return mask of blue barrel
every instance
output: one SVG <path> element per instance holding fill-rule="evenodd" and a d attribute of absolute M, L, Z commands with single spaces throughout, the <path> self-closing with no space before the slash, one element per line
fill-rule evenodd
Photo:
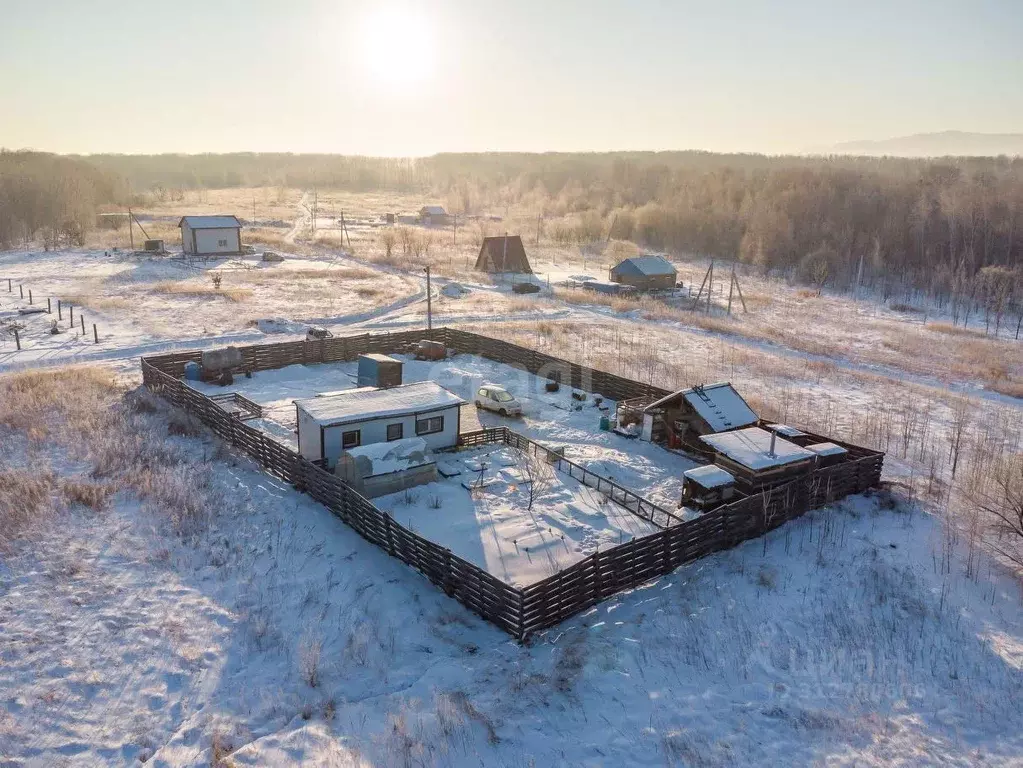
<path fill-rule="evenodd" d="M 192 361 L 184 363 L 184 379 L 192 381 L 200 381 L 202 368 L 200 363 Z"/>
<path fill-rule="evenodd" d="M 602 431 L 610 431 L 610 421 L 608 415 L 601 415 L 599 423 L 599 429 Z"/>

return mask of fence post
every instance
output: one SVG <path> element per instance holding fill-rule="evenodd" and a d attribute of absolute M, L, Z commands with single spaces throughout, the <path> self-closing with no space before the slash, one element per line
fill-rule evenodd
<path fill-rule="evenodd" d="M 385 531 L 387 540 L 388 551 L 391 556 L 394 556 L 394 549 L 391 526 L 391 520 L 390 515 L 386 512 L 384 512 Z"/>
<path fill-rule="evenodd" d="M 47 301 L 47 313 L 52 315 L 52 311 L 51 300 L 48 296 Z"/>
<path fill-rule="evenodd" d="M 69 305 L 69 328 L 73 327 L 73 305 Z"/>
<path fill-rule="evenodd" d="M 29 304 L 32 305 L 33 303 L 33 296 L 32 291 L 33 290 L 29 289 Z"/>
<path fill-rule="evenodd" d="M 81 330 L 83 337 L 85 334 L 85 324 L 84 315 L 80 314 L 80 318 Z"/>
<path fill-rule="evenodd" d="M 92 326 L 94 333 L 94 343 L 98 344 L 98 334 L 97 325 L 94 323 Z"/>
<path fill-rule="evenodd" d="M 58 320 L 62 320 L 62 304 L 60 299 L 57 300 Z"/>
<path fill-rule="evenodd" d="M 24 297 L 24 292 L 23 287 L 20 283 L 19 286 L 19 297 L 23 299 Z"/>
<path fill-rule="evenodd" d="M 17 350 L 21 351 L 20 338 L 18 333 L 18 329 L 16 327 L 12 330 L 14 330 L 14 334 L 16 343 L 16 346 Z"/>

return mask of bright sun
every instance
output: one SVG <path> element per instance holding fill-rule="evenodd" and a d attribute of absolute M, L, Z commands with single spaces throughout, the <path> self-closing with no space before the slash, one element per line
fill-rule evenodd
<path fill-rule="evenodd" d="M 390 7 L 376 9 L 365 19 L 361 36 L 362 58 L 372 78 L 377 85 L 399 90 L 408 86 L 422 86 L 433 77 L 435 66 L 434 31 L 429 19 L 425 14 L 412 9 L 402 9 Z"/>

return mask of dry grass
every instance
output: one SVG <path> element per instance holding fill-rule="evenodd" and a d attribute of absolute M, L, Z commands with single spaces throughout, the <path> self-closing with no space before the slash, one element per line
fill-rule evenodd
<path fill-rule="evenodd" d="M 927 329 L 948 335 L 971 338 L 987 338 L 986 334 L 981 330 L 957 326 L 946 322 L 933 322 L 926 325 Z"/>
<path fill-rule="evenodd" d="M 60 490 L 65 502 L 70 505 L 79 505 L 87 507 L 95 511 L 99 511 L 105 508 L 111 495 L 115 492 L 114 486 L 108 483 L 98 482 L 76 478 L 62 480 L 60 484 Z"/>
<path fill-rule="evenodd" d="M 201 298 L 216 298 L 221 297 L 232 302 L 242 302 L 251 298 L 253 292 L 249 289 L 226 287 L 216 288 L 212 284 L 208 285 L 189 281 L 159 281 L 152 286 L 152 292 L 184 297 Z"/>
<path fill-rule="evenodd" d="M 123 309 L 130 306 L 130 302 L 125 298 L 80 294 L 61 295 L 61 303 L 78 307 L 84 307 L 98 311 L 117 310 Z"/>
<path fill-rule="evenodd" d="M 297 281 L 322 279 L 333 280 L 375 280 L 381 278 L 381 273 L 368 267 L 356 266 L 339 266 L 331 268 L 307 268 L 295 269 L 279 268 L 256 270 L 240 276 L 244 282 L 258 285 L 275 283 L 281 281 L 293 282 Z"/>
<path fill-rule="evenodd" d="M 50 517 L 54 510 L 52 494 L 55 482 L 55 475 L 48 469 L 9 469 L 0 471 L 0 552 L 8 550 L 11 546 L 29 527 Z"/>
<path fill-rule="evenodd" d="M 41 441 L 58 428 L 61 434 L 80 439 L 96 433 L 104 427 L 108 418 L 104 406 L 115 400 L 120 391 L 111 373 L 99 367 L 71 367 L 41 371 L 30 371 L 0 376 L 0 403 L 5 404 L 0 410 L 0 425 L 24 433 L 32 440 Z"/>

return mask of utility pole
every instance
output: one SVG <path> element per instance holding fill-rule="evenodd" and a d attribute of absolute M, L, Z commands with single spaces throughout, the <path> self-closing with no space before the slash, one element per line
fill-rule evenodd
<path fill-rule="evenodd" d="M 427 302 L 428 308 L 427 312 L 428 330 L 432 330 L 432 301 L 431 278 L 431 271 L 429 265 L 425 267 L 425 271 L 427 280 Z"/>
<path fill-rule="evenodd" d="M 134 251 L 133 228 L 132 224 L 133 218 L 130 207 L 128 209 L 129 235 L 130 237 L 130 247 L 132 251 Z"/>
<path fill-rule="evenodd" d="M 541 228 L 542 213 L 538 213 L 537 222 L 537 228 L 535 246 L 538 247 L 539 243 Z"/>
<path fill-rule="evenodd" d="M 452 214 L 453 234 L 453 246 L 457 247 L 457 214 Z"/>

